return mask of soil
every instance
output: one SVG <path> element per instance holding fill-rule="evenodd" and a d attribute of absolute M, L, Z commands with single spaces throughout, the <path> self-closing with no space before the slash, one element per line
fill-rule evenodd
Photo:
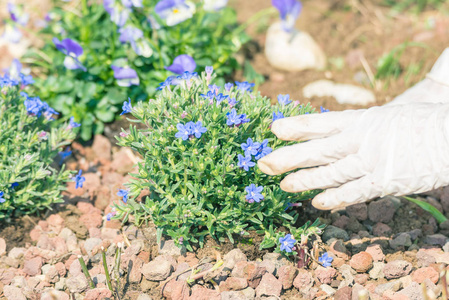
<path fill-rule="evenodd" d="M 25 216 L 13 219 L 9 222 L 0 223 L 1 227 L 0 232 L 0 237 L 4 238 L 6 243 L 6 251 L 8 251 L 15 247 L 24 247 L 32 241 L 29 233 L 35 226 L 41 218 L 36 216 Z"/>

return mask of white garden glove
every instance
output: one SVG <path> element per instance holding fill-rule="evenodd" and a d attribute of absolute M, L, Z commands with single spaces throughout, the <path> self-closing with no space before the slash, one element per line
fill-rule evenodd
<path fill-rule="evenodd" d="M 449 104 L 412 103 L 404 105 L 395 105 L 371 108 L 364 110 L 351 110 L 299 116 L 281 119 L 274 122 L 272 126 L 273 133 L 280 139 L 290 141 L 307 141 L 278 149 L 258 161 L 259 168 L 267 174 L 276 175 L 302 168 L 308 168 L 288 175 L 281 183 L 281 188 L 285 191 L 295 193 L 315 189 L 327 189 L 313 199 L 312 204 L 319 209 L 337 209 L 387 195 L 399 196 L 429 191 L 449 184 Z"/>

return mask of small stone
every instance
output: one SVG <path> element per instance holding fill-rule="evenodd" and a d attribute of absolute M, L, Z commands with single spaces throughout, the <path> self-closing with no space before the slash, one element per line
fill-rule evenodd
<path fill-rule="evenodd" d="M 72 277 L 68 278 L 66 282 L 66 285 L 70 292 L 73 293 L 81 293 L 85 291 L 88 287 L 88 282 L 84 274 L 79 274 L 79 275 Z"/>
<path fill-rule="evenodd" d="M 424 267 L 414 271 L 412 274 L 412 280 L 420 284 L 424 282 L 427 278 L 428 279 L 435 284 L 437 283 L 439 279 L 439 275 L 437 271 L 432 267 Z"/>
<path fill-rule="evenodd" d="M 254 297 L 252 298 L 248 298 L 241 292 L 243 291 L 222 291 L 220 295 L 221 295 L 221 300 L 241 300 L 254 299 Z"/>
<path fill-rule="evenodd" d="M 220 291 L 237 291 L 245 289 L 248 285 L 247 280 L 244 278 L 230 277 L 229 276 L 226 280 L 221 282 L 219 286 L 220 287 Z"/>
<path fill-rule="evenodd" d="M 350 266 L 356 271 L 360 273 L 364 273 L 368 271 L 373 265 L 373 260 L 370 254 L 366 252 L 363 251 L 353 256 L 352 257 L 350 261 Z"/>
<path fill-rule="evenodd" d="M 322 236 L 323 241 L 326 242 L 333 238 L 340 239 L 344 240 L 345 241 L 349 239 L 349 237 L 348 233 L 344 230 L 334 226 L 330 225 L 325 228 L 325 229 Z"/>
<path fill-rule="evenodd" d="M 298 269 L 294 267 L 289 265 L 285 265 L 285 266 L 280 267 L 277 273 L 279 280 L 282 284 L 284 290 L 287 290 L 291 288 L 293 284 L 293 281 L 298 273 Z"/>
<path fill-rule="evenodd" d="M 64 227 L 65 222 L 63 218 L 60 215 L 56 214 L 51 214 L 47 219 L 48 226 L 50 231 L 55 232 L 53 233 L 59 234 Z"/>
<path fill-rule="evenodd" d="M 84 300 L 93 300 L 110 298 L 112 296 L 112 292 L 109 289 L 105 288 L 97 288 L 93 289 L 89 289 L 86 293 Z"/>
<path fill-rule="evenodd" d="M 392 231 L 391 227 L 386 224 L 379 222 L 375 224 L 372 229 L 373 235 L 379 237 L 383 236 L 387 237 L 391 235 Z"/>
<path fill-rule="evenodd" d="M 385 256 L 383 252 L 382 247 L 378 244 L 372 244 L 367 247 L 366 252 L 370 254 L 375 262 L 379 261 L 383 261 L 385 260 Z"/>
<path fill-rule="evenodd" d="M 441 234 L 435 234 L 431 235 L 427 235 L 424 239 L 424 243 L 430 245 L 438 245 L 442 247 L 445 245 L 448 240 L 449 239 L 445 236 Z"/>
<path fill-rule="evenodd" d="M 376 287 L 375 288 L 375 293 L 379 294 L 377 295 L 382 295 L 384 292 L 389 291 L 393 291 L 395 292 L 401 289 L 402 287 L 402 282 L 399 280 L 393 280 L 395 281 L 391 281 L 384 284 L 381 284 Z"/>
<path fill-rule="evenodd" d="M 136 300 L 153 300 L 153 298 L 148 295 L 144 293 L 145 294 L 140 294 L 137 298 Z"/>
<path fill-rule="evenodd" d="M 103 222 L 103 218 L 101 214 L 97 213 L 90 213 L 86 214 L 83 214 L 79 219 L 79 221 L 85 225 L 87 229 L 94 227 L 100 228 Z"/>
<path fill-rule="evenodd" d="M 422 230 L 420 229 L 415 229 L 408 232 L 408 233 L 410 236 L 412 240 L 416 240 L 418 238 L 422 236 Z"/>
<path fill-rule="evenodd" d="M 340 274 L 341 272 L 343 279 L 344 277 L 344 281 L 342 282 L 343 286 L 348 285 L 352 285 L 354 281 L 354 275 L 357 274 L 349 265 L 345 264 L 339 268 Z"/>
<path fill-rule="evenodd" d="M 205 300 L 221 300 L 220 294 L 217 290 L 208 289 L 202 286 L 198 285 L 194 285 L 192 289 L 190 299 Z"/>
<path fill-rule="evenodd" d="M 353 217 L 360 221 L 364 221 L 367 220 L 368 216 L 368 206 L 365 204 L 367 203 L 359 203 L 361 204 L 356 204 L 346 207 L 346 211 L 348 215 L 348 216 Z"/>
<path fill-rule="evenodd" d="M 142 273 L 146 278 L 147 279 L 153 281 L 161 281 L 167 279 L 170 274 L 173 270 L 172 264 L 169 262 L 165 260 L 154 260 L 142 266 Z"/>
<path fill-rule="evenodd" d="M 365 230 L 366 228 L 361 224 L 360 223 L 356 218 L 350 216 L 348 225 L 346 227 L 347 231 L 355 233 L 355 232 L 359 232 Z"/>
<path fill-rule="evenodd" d="M 237 277 L 246 278 L 248 281 L 248 285 L 253 288 L 256 288 L 260 281 L 263 275 L 267 272 L 265 267 L 259 267 L 256 263 L 252 262 L 251 262 L 242 261 L 237 263 L 232 271 L 231 276 L 233 277 Z"/>
<path fill-rule="evenodd" d="M 247 261 L 247 257 L 246 256 L 241 250 L 237 248 L 232 250 L 225 255 L 223 260 L 224 260 L 223 266 L 228 269 L 231 270 L 234 268 L 235 264 L 241 261 Z"/>
<path fill-rule="evenodd" d="M 369 218 L 371 221 L 376 222 L 389 223 L 393 218 L 394 214 L 396 211 L 396 207 L 392 201 L 388 198 L 384 198 L 379 200 L 370 202 L 368 206 L 368 214 Z"/>
<path fill-rule="evenodd" d="M 69 295 L 66 293 L 62 291 L 53 289 L 48 289 L 50 290 L 44 290 L 46 291 L 42 293 L 41 300 L 56 300 L 54 299 L 63 300 L 69 300 Z"/>
<path fill-rule="evenodd" d="M 369 276 L 368 274 L 356 274 L 354 278 L 354 282 L 362 285 L 366 284 L 366 283 L 370 277 Z"/>
<path fill-rule="evenodd" d="M 314 281 L 313 278 L 309 272 L 303 269 L 299 269 L 298 271 L 298 275 L 296 277 L 293 283 L 293 284 L 298 290 L 303 291 L 309 290 L 313 285 Z"/>
<path fill-rule="evenodd" d="M 331 224 L 334 226 L 342 229 L 346 229 L 346 228 L 349 222 L 349 217 L 342 215 L 336 220 Z"/>
<path fill-rule="evenodd" d="M 348 286 L 338 289 L 334 295 L 334 300 L 351 300 L 352 298 L 352 288 Z"/>
<path fill-rule="evenodd" d="M 258 263 L 259 267 L 265 267 L 267 271 L 268 272 L 274 275 L 275 275 L 276 267 L 274 262 L 270 260 L 263 260 L 262 262 Z"/>
<path fill-rule="evenodd" d="M 120 174 L 126 174 L 130 172 L 139 161 L 139 160 L 130 149 L 122 147 L 120 150 L 113 154 L 113 160 L 111 164 L 111 168 L 116 171 Z"/>
<path fill-rule="evenodd" d="M 375 262 L 373 263 L 373 267 L 369 272 L 369 274 L 370 278 L 375 280 L 384 278 L 383 270 L 385 266 L 385 263 L 381 262 Z"/>
<path fill-rule="evenodd" d="M 389 242 L 390 247 L 396 250 L 397 249 L 401 247 L 408 247 L 412 245 L 412 243 L 410 235 L 407 233 L 400 233 L 398 236 L 391 240 Z"/>
<path fill-rule="evenodd" d="M 330 251 L 338 257 L 339 257 L 345 260 L 349 260 L 349 253 L 341 240 L 335 240 L 330 246 Z"/>
<path fill-rule="evenodd" d="M 443 251 L 445 252 L 449 252 L 449 242 L 446 242 L 444 246 L 443 247 Z"/>
<path fill-rule="evenodd" d="M 321 284 L 320 287 L 320 289 L 326 293 L 326 294 L 330 296 L 334 295 L 336 291 L 330 286 L 326 284 Z"/>
<path fill-rule="evenodd" d="M 98 246 L 101 245 L 103 241 L 99 238 L 88 238 L 84 243 L 84 248 L 86 251 L 89 257 L 93 255 L 92 250 Z"/>
<path fill-rule="evenodd" d="M 262 279 L 256 289 L 256 295 L 257 297 L 266 296 L 272 296 L 279 297 L 281 293 L 282 289 L 282 284 L 275 276 L 270 273 L 265 273 L 262 277 Z"/>
<path fill-rule="evenodd" d="M 41 268 L 43 264 L 43 261 L 41 257 L 37 257 L 27 260 L 25 260 L 23 270 L 23 272 L 27 274 L 27 275 L 34 276 L 41 274 Z"/>
<path fill-rule="evenodd" d="M 186 250 L 184 246 L 182 249 L 177 246 L 174 241 L 175 240 L 168 240 L 166 241 L 161 241 L 160 245 L 159 243 L 158 246 L 158 253 L 161 255 L 165 254 L 175 256 L 179 256 L 186 252 Z"/>
<path fill-rule="evenodd" d="M 337 273 L 335 269 L 331 267 L 325 268 L 321 266 L 317 266 L 319 267 L 315 270 L 315 275 L 320 282 L 324 284 L 331 284 L 333 278 L 336 277 Z"/>
<path fill-rule="evenodd" d="M 404 295 L 408 297 L 408 299 L 419 300 L 423 299 L 422 294 L 422 289 L 421 285 L 413 281 L 411 285 L 398 292 L 399 295 Z"/>
<path fill-rule="evenodd" d="M 97 158 L 105 159 L 106 160 L 111 161 L 112 157 L 111 152 L 112 147 L 110 142 L 109 139 L 102 135 L 98 134 L 96 134 L 93 141 L 92 145 L 92 149 Z"/>
<path fill-rule="evenodd" d="M 6 254 L 6 243 L 4 239 L 2 238 L 0 238 L 0 256 L 4 256 L 2 255 Z"/>
<path fill-rule="evenodd" d="M 142 268 L 144 264 L 144 261 L 138 257 L 133 260 L 133 262 L 131 271 L 129 274 L 129 282 L 134 283 L 138 283 L 141 281 L 142 273 Z"/>
<path fill-rule="evenodd" d="M 352 292 L 352 300 L 366 299 L 370 299 L 368 297 L 368 290 L 363 286 L 359 284 L 355 284 L 353 287 Z M 364 294 L 365 295 L 367 296 L 364 298 L 362 298 Z"/>
<path fill-rule="evenodd" d="M 20 259 L 25 255 L 26 249 L 24 248 L 14 247 L 9 251 L 8 256 L 9 257 L 13 259 Z"/>
<path fill-rule="evenodd" d="M 7 300 L 27 300 L 27 299 L 23 293 L 21 288 L 20 288 L 13 286 L 4 286 L 3 289 L 3 293 Z"/>
<path fill-rule="evenodd" d="M 393 260 L 395 261 L 388 262 L 385 266 L 383 272 L 386 278 L 389 279 L 393 279 L 402 277 L 407 275 L 411 272 L 412 268 L 412 266 L 409 262 L 402 260 Z"/>

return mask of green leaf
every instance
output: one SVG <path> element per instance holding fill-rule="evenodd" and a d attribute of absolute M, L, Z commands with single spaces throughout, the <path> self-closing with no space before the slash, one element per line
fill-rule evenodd
<path fill-rule="evenodd" d="M 403 197 L 407 200 L 416 204 L 423 209 L 431 214 L 440 224 L 446 221 L 447 221 L 447 219 L 440 211 L 430 204 L 421 200 L 409 197 Z"/>

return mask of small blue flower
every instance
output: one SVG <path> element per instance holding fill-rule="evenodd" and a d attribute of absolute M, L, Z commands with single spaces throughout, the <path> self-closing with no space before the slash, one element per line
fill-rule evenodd
<path fill-rule="evenodd" d="M 241 114 L 240 117 L 241 124 L 250 122 L 250 119 L 246 117 L 248 116 L 245 114 Z"/>
<path fill-rule="evenodd" d="M 113 216 L 113 214 L 112 213 L 108 213 L 106 217 L 107 221 L 111 221 L 111 219 Z"/>
<path fill-rule="evenodd" d="M 263 191 L 264 187 L 262 186 L 258 186 L 258 188 L 255 184 L 251 184 L 251 185 L 245 188 L 245 190 L 247 193 L 246 198 L 249 203 L 257 202 L 257 203 L 264 199 L 264 196 L 260 193 Z"/>
<path fill-rule="evenodd" d="M 74 117 L 72 116 L 69 121 L 69 127 L 72 128 L 76 128 L 81 126 L 81 124 L 74 121 Z"/>
<path fill-rule="evenodd" d="M 200 96 L 208 100 L 212 103 L 212 101 L 213 101 L 215 97 L 215 93 L 211 92 L 213 91 L 209 91 L 205 94 L 200 94 Z"/>
<path fill-rule="evenodd" d="M 228 98 L 228 104 L 231 108 L 235 106 L 238 102 L 235 98 Z"/>
<path fill-rule="evenodd" d="M 196 63 L 194 59 L 190 56 L 185 54 L 181 55 L 180 55 L 175 58 L 172 65 L 165 67 L 167 70 L 179 75 L 181 75 L 185 72 L 193 72 L 196 68 Z"/>
<path fill-rule="evenodd" d="M 300 1 L 294 0 L 272 0 L 272 5 L 279 10 L 280 15 L 282 22 L 282 27 L 284 31 L 290 32 L 294 27 L 296 21 L 302 9 L 302 5 Z"/>
<path fill-rule="evenodd" d="M 0 191 L 0 203 L 4 203 L 6 200 L 2 197 L 4 196 L 4 192 L 2 191 Z"/>
<path fill-rule="evenodd" d="M 260 143 L 256 142 L 254 143 L 252 139 L 250 138 L 248 138 L 246 143 L 242 143 L 241 146 L 242 150 L 244 150 L 245 154 L 245 156 L 257 155 L 259 149 L 261 145 Z"/>
<path fill-rule="evenodd" d="M 270 147 L 268 147 L 268 139 L 265 139 L 260 145 L 260 146 L 257 150 L 257 152 L 255 156 L 255 159 L 258 160 L 272 152 L 272 148 Z"/>
<path fill-rule="evenodd" d="M 186 140 L 190 137 L 189 136 L 193 134 L 193 127 L 196 125 L 192 122 L 189 122 L 185 125 L 178 123 L 177 126 L 178 131 L 175 135 L 176 138 L 183 138 L 181 139 Z"/>
<path fill-rule="evenodd" d="M 127 43 L 135 42 L 139 39 L 143 37 L 143 31 L 133 26 L 127 26 L 119 29 L 118 32 L 120 33 L 119 42 L 124 43 L 129 42 Z"/>
<path fill-rule="evenodd" d="M 184 0 L 161 0 L 155 5 L 154 11 L 158 14 L 160 18 L 166 21 L 167 26 L 173 26 L 178 24 L 192 17 L 195 11 L 195 5 L 189 1 L 187 2 Z"/>
<path fill-rule="evenodd" d="M 246 92 L 251 92 L 253 87 L 256 85 L 253 83 L 246 82 L 242 82 L 236 81 L 237 88 L 239 91 Z"/>
<path fill-rule="evenodd" d="M 277 114 L 274 112 L 273 113 L 273 122 L 280 119 L 283 119 L 284 117 L 283 113 L 279 111 Z"/>
<path fill-rule="evenodd" d="M 15 183 L 12 183 L 10 187 L 11 189 L 15 189 L 19 184 L 18 182 L 13 182 Z"/>
<path fill-rule="evenodd" d="M 319 257 L 318 261 L 325 267 L 330 267 L 333 260 L 333 258 L 329 256 L 329 254 L 330 253 L 326 252 L 321 256 Z"/>
<path fill-rule="evenodd" d="M 172 83 L 174 76 L 171 76 L 167 77 L 165 81 L 159 84 L 158 88 L 155 90 L 162 90 L 166 87 L 170 88 L 170 86 Z"/>
<path fill-rule="evenodd" d="M 117 194 L 118 196 L 123 197 L 122 200 L 125 203 L 127 203 L 129 195 L 129 190 L 123 189 L 119 189 L 119 192 Z"/>
<path fill-rule="evenodd" d="M 220 88 L 215 84 L 211 85 L 208 85 L 208 87 L 210 90 L 211 91 L 216 95 L 218 94 Z"/>
<path fill-rule="evenodd" d="M 79 170 L 79 173 L 75 176 L 74 180 L 76 184 L 75 188 L 77 188 L 75 189 L 82 188 L 83 186 L 84 181 L 85 183 L 85 177 L 80 175 L 82 175 L 82 170 Z"/>
<path fill-rule="evenodd" d="M 205 69 L 206 74 L 209 76 L 211 76 L 214 70 L 212 66 L 206 66 Z"/>
<path fill-rule="evenodd" d="M 62 164 L 66 158 L 70 156 L 72 153 L 72 151 L 68 150 L 71 148 L 67 147 L 65 151 L 62 151 L 58 152 L 58 156 L 59 155 L 61 159 L 60 161 L 60 165 L 62 165 Z"/>
<path fill-rule="evenodd" d="M 192 126 L 192 133 L 196 138 L 200 138 L 202 134 L 206 132 L 207 130 L 207 128 L 202 126 L 202 122 L 200 121 L 197 122 L 197 123 Z"/>
<path fill-rule="evenodd" d="M 325 107 L 320 106 L 320 112 L 323 113 L 331 111 L 328 109 L 323 108 Z"/>
<path fill-rule="evenodd" d="M 243 168 L 245 171 L 249 171 L 249 167 L 250 168 L 255 166 L 255 163 L 251 161 L 251 156 L 244 156 L 240 154 L 238 154 L 238 166 L 239 168 Z"/>
<path fill-rule="evenodd" d="M 287 105 L 291 103 L 289 94 L 284 95 L 280 94 L 279 96 L 278 94 L 277 100 L 278 98 L 278 103 L 281 105 Z"/>
<path fill-rule="evenodd" d="M 111 67 L 114 72 L 114 77 L 117 81 L 117 84 L 122 87 L 129 87 L 132 85 L 139 85 L 140 81 L 136 71 L 133 69 L 129 67 L 125 66 L 126 67 L 121 67 L 113 65 L 111 65 Z"/>
<path fill-rule="evenodd" d="M 57 49 L 66 55 L 64 62 L 64 66 L 68 69 L 72 70 L 81 69 L 86 72 L 86 69 L 79 60 L 79 58 L 83 53 L 83 49 L 80 44 L 73 40 L 69 38 L 64 39 L 61 41 L 55 37 L 53 41 Z"/>
<path fill-rule="evenodd" d="M 234 86 L 234 84 L 229 82 L 230 83 L 226 83 L 225 86 L 224 85 L 226 91 L 229 92 L 230 92 L 230 91 Z"/>
<path fill-rule="evenodd" d="M 122 112 L 120 115 L 122 115 L 126 113 L 131 113 L 132 109 L 131 101 L 129 97 L 128 99 L 128 103 L 127 101 L 124 101 L 122 108 L 123 111 Z"/>
<path fill-rule="evenodd" d="M 198 73 L 196 72 L 192 72 L 186 71 L 181 75 L 176 77 L 177 79 L 182 80 L 190 81 L 195 78 L 198 77 Z"/>
<path fill-rule="evenodd" d="M 238 126 L 241 124 L 249 122 L 250 120 L 247 116 L 246 114 L 237 114 L 236 110 L 233 108 L 231 111 L 226 114 L 227 116 L 227 125 L 230 126 L 234 126 L 232 125 Z"/>
<path fill-rule="evenodd" d="M 221 103 L 221 102 L 225 100 L 230 96 L 224 95 L 221 93 L 216 96 L 217 105 Z"/>
<path fill-rule="evenodd" d="M 291 234 L 288 234 L 284 237 L 279 238 L 280 246 L 280 250 L 283 251 L 290 253 L 292 252 L 292 249 L 297 241 L 293 238 Z"/>

